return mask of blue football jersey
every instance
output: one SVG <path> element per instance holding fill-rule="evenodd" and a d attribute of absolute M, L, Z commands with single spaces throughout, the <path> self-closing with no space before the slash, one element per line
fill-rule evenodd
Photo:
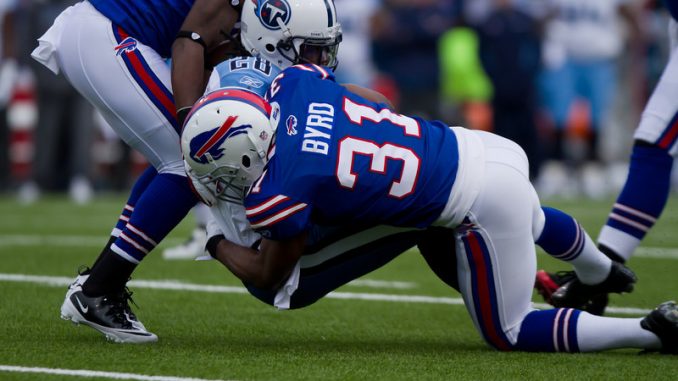
<path fill-rule="evenodd" d="M 277 76 L 281 70 L 265 59 L 252 57 L 236 57 L 223 62 L 218 65 L 214 68 L 219 78 L 219 87 L 224 88 L 237 88 L 250 91 L 262 97 L 264 97 L 271 83 Z"/>
<path fill-rule="evenodd" d="M 88 0 L 92 5 L 100 12 L 132 37 L 149 46 L 164 57 L 170 57 L 172 44 L 195 0 Z"/>
<path fill-rule="evenodd" d="M 290 238 L 308 229 L 312 223 L 350 226 L 380 224 L 409 227 L 426 227 L 438 218 L 448 200 L 457 172 L 459 157 L 456 136 L 446 124 L 396 114 L 384 105 L 371 102 L 350 92 L 336 83 L 332 71 L 315 65 L 297 65 L 283 71 L 272 83 L 267 97 L 271 103 L 273 119 L 277 122 L 274 152 L 263 175 L 253 186 L 245 200 L 246 214 L 252 226 L 264 236 L 276 240 Z"/>

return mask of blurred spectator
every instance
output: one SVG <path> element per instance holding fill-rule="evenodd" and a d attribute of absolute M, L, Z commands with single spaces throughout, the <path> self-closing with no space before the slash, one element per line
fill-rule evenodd
<path fill-rule="evenodd" d="M 617 60 L 624 47 L 624 31 L 620 24 L 620 18 L 626 20 L 633 36 L 640 38 L 640 26 L 637 13 L 631 7 L 631 0 L 550 0 L 552 16 L 547 24 L 543 55 L 545 68 L 541 80 L 544 103 L 555 126 L 551 158 L 558 160 L 567 159 L 570 166 L 582 169 L 581 187 L 586 195 L 592 197 L 601 197 L 607 195 L 606 182 L 600 160 L 598 142 L 601 129 L 610 111 L 618 83 Z M 577 98 L 585 100 L 588 111 L 588 119 L 579 125 L 588 123 L 588 127 L 580 128 L 585 141 L 584 152 L 579 155 L 566 150 L 567 127 Z M 562 167 L 552 165 L 544 172 L 545 177 L 540 181 L 539 188 L 542 195 L 548 196 L 562 191 L 573 192 L 578 191 L 570 187 L 573 183 L 571 175 L 565 173 Z"/>
<path fill-rule="evenodd" d="M 339 65 L 336 71 L 337 80 L 342 83 L 351 83 L 372 89 L 376 74 L 372 59 L 370 40 L 370 20 L 380 5 L 380 0 L 335 0 L 338 20 L 342 27 L 343 38 L 338 53 Z"/>
<path fill-rule="evenodd" d="M 439 40 L 440 80 L 442 103 L 441 115 L 442 119 L 452 125 L 463 125 L 469 128 L 488 131 L 492 129 L 491 110 L 489 103 L 492 93 L 492 86 L 483 68 L 479 58 L 479 40 L 478 35 L 474 29 L 462 22 L 443 34 Z"/>
<path fill-rule="evenodd" d="M 372 26 L 373 50 L 375 64 L 381 72 L 391 77 L 396 83 L 400 92 L 400 112 L 435 119 L 439 117 L 438 113 L 439 101 L 438 95 L 439 79 L 439 67 L 437 43 L 440 35 L 451 28 L 459 14 L 459 1 L 451 0 L 384 0 L 382 6 L 374 16 Z"/>
<path fill-rule="evenodd" d="M 519 144 L 525 151 L 529 160 L 531 177 L 537 177 L 541 160 L 541 156 L 536 125 L 536 83 L 541 61 L 540 40 L 537 21 L 527 14 L 516 8 L 512 0 L 495 0 L 496 7 L 479 28 L 480 46 L 479 51 L 482 64 L 493 85 L 492 107 L 493 111 L 493 128 L 494 132 Z"/>
<path fill-rule="evenodd" d="M 6 189 L 9 184 L 9 175 L 10 171 L 9 160 L 9 129 L 7 121 L 7 108 L 14 86 L 18 71 L 16 57 L 14 18 L 16 5 L 16 1 L 12 0 L 4 0 L 0 2 L 0 191 Z"/>
<path fill-rule="evenodd" d="M 68 189 L 71 199 L 78 204 L 88 203 L 92 196 L 92 189 L 90 179 L 92 170 L 90 149 L 93 139 L 93 108 L 66 80 L 63 76 L 56 76 L 44 67 L 29 59 L 37 79 L 39 118 L 36 135 L 35 177 L 40 187 L 50 191 Z M 56 0 L 48 2 L 34 1 L 28 7 L 26 16 L 31 22 L 26 35 L 30 37 L 25 49 L 32 49 L 38 37 L 49 28 L 56 17 L 68 6 L 74 4 L 75 0 Z"/>

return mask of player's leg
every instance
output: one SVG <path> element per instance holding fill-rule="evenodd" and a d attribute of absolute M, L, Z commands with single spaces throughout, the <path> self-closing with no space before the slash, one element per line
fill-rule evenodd
<path fill-rule="evenodd" d="M 306 250 L 286 284 L 277 291 L 262 290 L 245 283 L 251 294 L 266 303 L 281 309 L 293 309 L 302 308 L 312 304 L 330 292 L 354 280 L 379 268 L 416 245 L 422 235 L 422 230 L 380 226 L 370 228 L 352 227 L 327 227 L 315 226 L 312 230 Z"/>
<path fill-rule="evenodd" d="M 489 344 L 500 350 L 553 351 L 579 352 L 628 347 L 655 349 L 662 347 L 658 336 L 641 326 L 641 319 L 600 318 L 575 309 L 533 310 L 531 306 L 532 280 L 536 271 L 536 257 L 534 247 L 534 236 L 539 234 L 542 213 L 537 196 L 527 177 L 527 163 L 521 149 L 513 143 L 491 135 L 483 134 L 487 160 L 484 176 L 486 181 L 465 222 L 457 229 L 458 245 L 458 268 L 461 291 L 475 325 Z"/>
<path fill-rule="evenodd" d="M 66 302 L 85 324 L 93 325 L 115 341 L 154 341 L 156 337 L 146 331 L 133 315 L 127 303 L 129 295 L 124 286 L 135 267 L 185 215 L 196 201 L 185 178 L 178 141 L 178 134 L 169 85 L 169 69 L 155 52 L 136 41 L 130 45 L 123 31 L 115 27 L 87 3 L 81 3 L 71 9 L 71 16 L 62 23 L 56 43 L 59 66 L 75 88 L 100 110 L 102 115 L 125 142 L 142 153 L 158 172 L 140 193 L 131 215 L 117 238 L 99 259 L 85 283 L 79 301 L 89 299 L 94 303 L 98 300 L 109 302 L 106 308 L 116 310 L 111 313 L 93 308 L 77 309 L 71 291 Z M 114 318 L 103 319 L 96 325 L 89 319 L 94 312 Z M 123 316 L 121 325 L 118 316 Z M 101 326 L 114 329 L 105 330 Z"/>
<path fill-rule="evenodd" d="M 209 207 L 202 203 L 198 203 L 192 210 L 195 221 L 195 226 L 189 238 L 184 242 L 176 246 L 170 247 L 162 251 L 163 258 L 168 260 L 183 259 L 194 259 L 205 254 L 205 246 L 207 241 L 206 228 L 209 218 Z"/>
<path fill-rule="evenodd" d="M 628 260 L 647 233 L 656 222 L 665 206 L 669 195 L 672 166 L 677 150 L 675 142 L 678 137 L 678 48 L 674 46 L 665 69 L 642 114 L 641 121 L 634 135 L 635 141 L 631 156 L 629 170 L 625 184 L 612 209 L 598 239 L 599 247 L 610 256 L 621 262 Z M 675 21 L 671 19 L 669 31 L 672 36 L 678 37 L 678 27 Z"/>

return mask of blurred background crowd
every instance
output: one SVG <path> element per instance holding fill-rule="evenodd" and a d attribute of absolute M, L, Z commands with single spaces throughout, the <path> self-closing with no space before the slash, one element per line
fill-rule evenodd
<path fill-rule="evenodd" d="M 377 89 L 391 99 L 401 113 L 442 120 L 450 124 L 491 131 L 516 141 L 525 149 L 531 161 L 531 175 L 542 197 L 607 197 L 616 194 L 624 182 L 633 133 L 643 107 L 667 60 L 668 48 L 667 35 L 668 15 L 657 0 L 334 0 L 344 34 L 337 73 L 338 80 Z M 46 193 L 66 192 L 76 204 L 86 204 L 99 192 L 126 190 L 147 164 L 140 155 L 126 147 L 95 112 L 62 77 L 55 76 L 28 56 L 40 36 L 64 8 L 76 2 L 72 0 L 0 0 L 0 192 L 16 195 L 21 202 L 30 204 Z"/>

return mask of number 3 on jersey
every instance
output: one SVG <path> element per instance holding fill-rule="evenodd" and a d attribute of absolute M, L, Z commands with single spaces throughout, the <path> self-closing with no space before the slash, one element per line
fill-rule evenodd
<path fill-rule="evenodd" d="M 387 143 L 380 146 L 373 142 L 348 136 L 339 141 L 338 162 L 336 176 L 341 186 L 353 189 L 358 179 L 358 175 L 352 171 L 354 155 L 364 155 L 370 157 L 370 171 L 381 174 L 386 174 L 387 159 L 401 160 L 403 164 L 400 177 L 391 184 L 388 195 L 398 199 L 402 199 L 413 193 L 416 185 L 420 166 L 420 158 L 409 148 Z M 387 120 L 389 124 L 403 129 L 404 136 L 420 137 L 420 126 L 415 119 L 395 113 L 388 109 L 376 110 L 368 106 L 357 104 L 345 97 L 344 102 L 344 110 L 350 121 L 355 124 L 362 125 L 364 120 L 368 120 L 377 123 Z"/>

